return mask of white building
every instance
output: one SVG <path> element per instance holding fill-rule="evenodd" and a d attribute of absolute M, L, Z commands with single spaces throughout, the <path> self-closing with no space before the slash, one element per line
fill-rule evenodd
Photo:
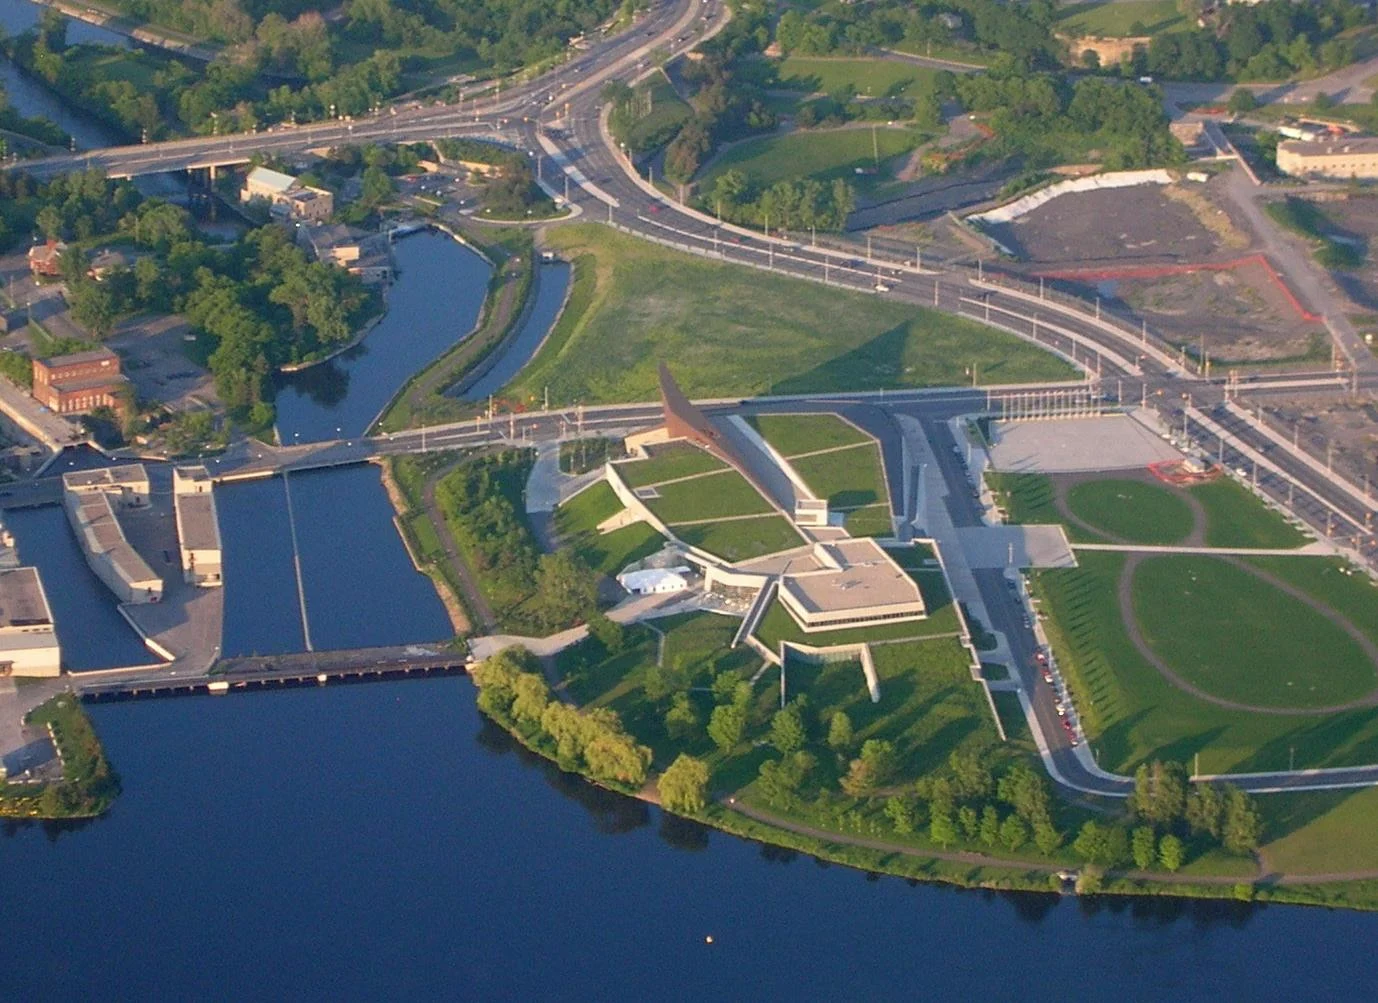
<path fill-rule="evenodd" d="M 175 516 L 184 579 L 187 583 L 204 587 L 222 586 L 222 548 L 212 479 L 206 467 L 198 465 L 174 469 L 173 479 Z"/>
<path fill-rule="evenodd" d="M 333 212 L 333 193 L 303 184 L 296 177 L 264 167 L 255 167 L 248 174 L 240 194 L 240 200 L 245 203 L 266 202 L 273 216 L 292 220 L 325 221 Z"/>
<path fill-rule="evenodd" d="M 70 523 L 92 571 L 125 603 L 159 602 L 162 598 L 164 583 L 128 541 L 116 515 L 116 510 L 148 506 L 150 488 L 147 473 L 140 464 L 63 474 L 63 502 Z"/>
<path fill-rule="evenodd" d="M 627 592 L 637 595 L 662 594 L 684 591 L 690 587 L 688 575 L 691 570 L 687 565 L 668 568 L 649 568 L 625 571 L 618 575 L 617 581 Z"/>
<path fill-rule="evenodd" d="M 0 571 L 0 676 L 52 677 L 60 674 L 60 648 L 47 598 L 37 568 L 23 567 Z"/>

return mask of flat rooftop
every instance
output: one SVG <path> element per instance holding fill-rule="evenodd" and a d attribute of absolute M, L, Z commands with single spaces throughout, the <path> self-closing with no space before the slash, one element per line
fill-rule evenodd
<path fill-rule="evenodd" d="M 141 464 L 127 464 L 123 465 L 68 473 L 63 475 L 64 488 L 71 490 L 84 488 L 117 487 L 129 485 L 145 485 L 149 482 L 147 472 Z"/>
<path fill-rule="evenodd" d="M 52 616 L 37 569 L 32 566 L 0 571 L 0 630 L 17 627 L 52 626 Z"/>
<path fill-rule="evenodd" d="M 87 554 L 106 557 L 115 571 L 126 585 L 135 588 L 146 588 L 155 583 L 161 584 L 161 579 L 127 540 L 108 497 L 104 492 L 97 491 L 70 497 L 75 517 L 85 541 Z"/>
<path fill-rule="evenodd" d="M 214 496 L 210 492 L 176 495 L 174 500 L 178 534 L 182 547 L 192 550 L 221 550 L 221 542 Z"/>
<path fill-rule="evenodd" d="M 1378 154 L 1378 137 L 1370 136 L 1347 136 L 1314 141 L 1298 140 L 1288 140 L 1279 144 L 1280 148 L 1297 155 L 1311 157 Z"/>
<path fill-rule="evenodd" d="M 118 359 L 117 353 L 108 348 L 102 347 L 100 348 L 41 359 L 39 361 L 47 367 L 52 368 Z"/>
<path fill-rule="evenodd" d="M 917 617 L 926 612 L 921 591 L 912 578 L 871 538 L 859 538 L 816 544 L 812 550 L 817 567 L 808 571 L 792 567 L 782 576 L 781 589 L 805 615 L 835 616 L 847 613 L 883 615 L 908 612 Z"/>
<path fill-rule="evenodd" d="M 51 381 L 49 385 L 55 390 L 68 393 L 99 389 L 119 385 L 125 385 L 130 382 L 127 377 L 119 373 L 111 373 L 107 375 L 77 379 Z"/>

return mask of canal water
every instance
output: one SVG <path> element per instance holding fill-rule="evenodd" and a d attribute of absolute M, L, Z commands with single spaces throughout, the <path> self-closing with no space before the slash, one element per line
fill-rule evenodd
<path fill-rule="evenodd" d="M 1158 899 L 1136 903 L 960 891 L 865 875 L 706 831 L 635 802 L 597 791 L 531 761 L 477 716 L 467 680 L 450 678 L 94 706 L 91 716 L 123 778 L 124 793 L 108 817 L 70 832 L 11 826 L 0 846 L 0 873 L 17 927 L 0 948 L 0 995 L 7 999 L 503 999 L 886 1000 L 890 999 L 1169 1000 L 1373 999 L 1378 992 L 1378 915 Z"/>
<path fill-rule="evenodd" d="M 490 394 L 496 394 L 513 379 L 534 356 L 560 314 L 572 276 L 571 266 L 563 261 L 539 266 L 533 300 L 520 328 L 502 355 L 488 372 L 460 395 L 461 399 L 472 402 L 484 401 Z"/>
<path fill-rule="evenodd" d="M 331 362 L 280 378 L 277 401 L 279 435 L 284 444 L 362 435 L 407 379 L 471 332 L 479 317 L 492 268 L 479 254 L 445 234 L 426 231 L 398 240 L 392 247 L 400 279 L 390 288 L 387 313 L 361 344 Z"/>

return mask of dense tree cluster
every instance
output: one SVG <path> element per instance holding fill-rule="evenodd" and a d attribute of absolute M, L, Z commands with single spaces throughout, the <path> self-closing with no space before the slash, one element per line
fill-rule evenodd
<path fill-rule="evenodd" d="M 651 749 L 639 744 L 626 733 L 616 712 L 606 706 L 583 711 L 554 699 L 535 659 L 520 648 L 508 648 L 471 668 L 471 675 L 479 690 L 478 705 L 483 712 L 553 756 L 564 769 L 583 773 L 599 781 L 635 790 L 645 785 L 651 760 Z M 681 766 L 682 777 L 672 778 L 672 791 L 692 804 L 695 797 L 693 767 Z M 702 785 L 698 786 L 697 797 L 702 800 Z M 674 783 L 676 779 L 683 781 L 677 789 Z"/>
<path fill-rule="evenodd" d="M 532 461 L 530 451 L 510 451 L 466 460 L 437 484 L 436 499 L 449 528 L 473 571 L 482 577 L 486 594 L 502 626 L 519 633 L 542 635 L 559 630 L 593 614 L 596 602 L 594 577 L 569 549 L 542 555 L 525 516 L 522 493 Z"/>
<path fill-rule="evenodd" d="M 1181 161 L 1183 154 L 1180 145 L 1171 137 L 1159 94 L 1152 88 L 1093 77 L 1080 78 L 1073 84 L 1054 74 L 1025 75 L 994 72 L 957 77 L 940 73 L 939 87 L 958 98 L 969 111 L 989 112 L 998 152 L 1023 153 L 1035 167 L 1041 162 L 1057 163 L 1066 158 L 1069 140 L 1077 146 L 1093 145 L 1103 150 L 1106 165 L 1118 170 Z"/>
<path fill-rule="evenodd" d="M 850 184 L 839 177 L 828 184 L 810 178 L 782 181 L 765 188 L 754 186 L 742 171 L 731 169 L 718 176 L 712 187 L 700 197 L 699 204 L 706 210 L 718 214 L 726 221 L 769 227 L 773 230 L 810 229 L 842 230 L 855 205 L 855 194 Z"/>
<path fill-rule="evenodd" d="M 1208 80 L 1279 80 L 1294 75 L 1333 70 L 1352 62 L 1356 56 L 1355 42 L 1341 34 L 1372 19 L 1367 7 L 1349 0 L 1322 0 L 1316 3 L 1298 4 L 1285 0 L 1267 0 L 1258 4 L 1223 5 L 1217 8 L 1206 28 L 1155 35 L 1146 51 L 1136 52 L 1126 69 L 1130 74 L 1149 73 L 1175 79 Z M 1198 3 L 1182 0 L 1189 16 L 1195 19 Z"/>

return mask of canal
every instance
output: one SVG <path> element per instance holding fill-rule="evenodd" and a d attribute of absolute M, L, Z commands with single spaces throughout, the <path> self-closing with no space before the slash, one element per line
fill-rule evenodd
<path fill-rule="evenodd" d="M 567 295 L 572 276 L 572 267 L 564 261 L 539 265 L 531 305 L 519 329 L 502 354 L 488 371 L 460 394 L 461 399 L 472 402 L 484 401 L 490 394 L 496 394 L 514 378 L 535 355 L 558 318 Z"/>
<path fill-rule="evenodd" d="M 1378 964 L 1367 947 L 1378 939 L 1378 915 L 1174 900 L 1105 901 L 961 891 L 866 875 L 713 833 L 587 786 L 531 761 L 477 716 L 468 680 L 448 678 L 247 695 L 97 705 L 91 714 L 123 779 L 124 793 L 109 816 L 71 832 L 11 825 L 0 849 L 0 872 L 17 924 L 0 951 L 0 991 L 5 998 L 194 999 L 894 999 L 1171 1000 L 1370 999 L 1378 992 Z"/>

